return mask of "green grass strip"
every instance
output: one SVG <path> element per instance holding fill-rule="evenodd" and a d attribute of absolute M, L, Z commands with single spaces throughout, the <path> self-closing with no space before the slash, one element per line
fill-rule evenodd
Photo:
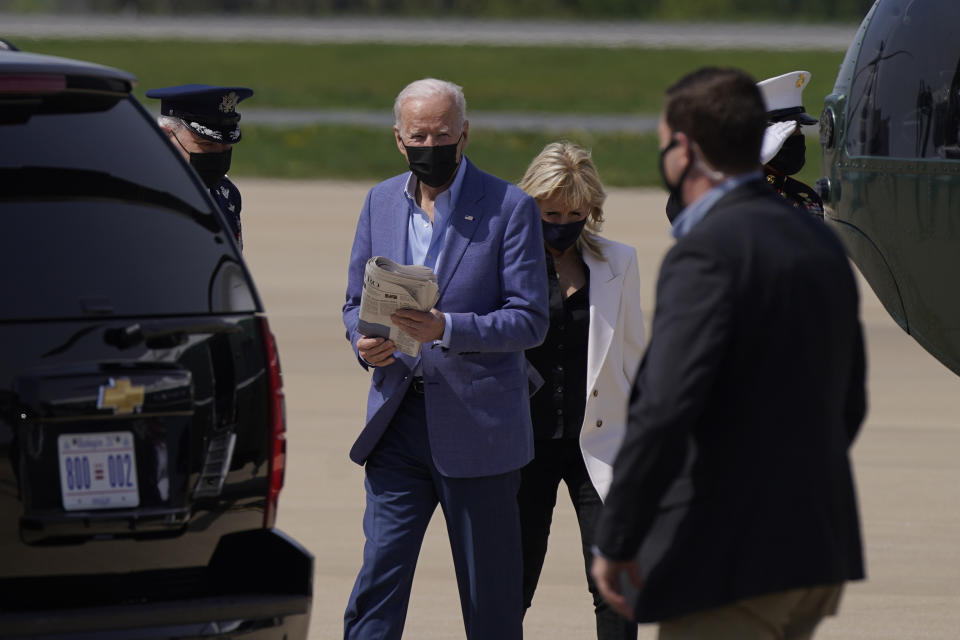
<path fill-rule="evenodd" d="M 294 178 L 327 178 L 378 181 L 407 170 L 403 158 L 396 146 L 390 129 L 322 125 L 291 129 L 260 126 L 245 127 L 243 139 L 234 150 L 231 175 Z M 532 158 L 549 142 L 559 139 L 571 140 L 593 150 L 594 158 L 604 181 L 610 186 L 631 186 L 657 183 L 657 141 L 655 135 L 615 134 L 594 135 L 577 132 L 559 136 L 546 133 L 526 133 L 472 130 L 467 154 L 478 167 L 513 182 L 519 181 Z"/>
<path fill-rule="evenodd" d="M 390 110 L 397 91 L 410 81 L 427 75 L 449 79 L 465 87 L 469 110 L 604 114 L 609 113 L 655 114 L 661 110 L 663 91 L 684 73 L 704 65 L 737 66 L 761 79 L 800 68 L 812 72 L 812 81 L 805 91 L 808 112 L 819 114 L 823 97 L 830 91 L 843 54 L 826 52 L 728 51 L 569 47 L 506 47 L 357 44 L 203 43 L 183 41 L 16 39 L 15 43 L 24 50 L 91 61 L 131 71 L 140 79 L 135 93 L 143 103 L 155 108 L 157 103 L 142 96 L 146 89 L 194 82 L 254 87 L 256 95 L 242 105 L 261 107 Z M 276 128 L 243 123 L 244 137 L 234 154 L 232 175 L 306 179 L 379 180 L 404 170 L 402 159 L 394 144 L 390 129 L 338 126 Z M 610 186 L 659 186 L 655 135 L 486 131 L 473 127 L 468 155 L 478 166 L 505 179 L 518 182 L 529 162 L 547 142 L 565 138 L 591 149 L 604 182 Z M 819 148 L 811 139 L 807 168 L 797 177 L 809 182 L 819 176 Z"/>
<path fill-rule="evenodd" d="M 372 184 L 406 170 L 403 158 L 397 149 L 390 129 L 323 125 L 298 128 L 278 128 L 262 126 L 245 126 L 243 139 L 234 149 L 231 176 L 251 176 L 302 179 L 339 179 L 368 181 Z M 561 135 L 538 132 L 523 133 L 478 130 L 473 128 L 466 154 L 480 168 L 512 182 L 518 182 L 532 158 L 549 142 L 562 139 L 573 141 L 591 150 L 602 179 L 608 187 L 661 186 L 658 164 L 658 141 L 654 134 L 592 134 L 577 131 Z M 819 147 L 809 139 L 807 167 L 796 177 L 810 184 L 820 176 Z"/>
<path fill-rule="evenodd" d="M 140 79 L 136 93 L 141 100 L 146 89 L 180 84 L 197 83 L 250 86 L 257 93 L 246 105 L 261 107 L 391 109 L 396 93 L 410 81 L 431 75 L 463 85 L 470 109 L 499 111 L 540 111 L 566 113 L 659 113 L 664 90 L 683 74 L 704 65 L 733 66 L 746 70 L 759 80 L 802 68 L 812 73 L 812 82 L 804 92 L 810 113 L 819 113 L 825 95 L 830 92 L 843 54 L 838 52 L 734 51 L 568 47 L 506 47 L 362 44 L 204 43 L 181 41 L 16 39 L 16 44 L 25 50 L 91 61 L 128 70 Z"/>

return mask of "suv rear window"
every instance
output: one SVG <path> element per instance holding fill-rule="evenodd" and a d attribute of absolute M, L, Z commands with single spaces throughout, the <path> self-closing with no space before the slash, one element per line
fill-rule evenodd
<path fill-rule="evenodd" d="M 0 272 L 0 320 L 82 317 L 92 315 L 172 315 L 257 310 L 255 294 L 237 253 L 209 199 L 145 112 L 128 97 L 65 93 L 40 99 L 0 97 Z"/>
<path fill-rule="evenodd" d="M 0 97 L 0 138 L 3 148 L 0 158 L 0 168 L 41 167 L 75 169 L 107 173 L 117 178 L 171 194 L 196 209 L 209 212 L 208 205 L 165 139 L 151 127 L 145 114 L 128 98 L 119 98 L 68 94 L 70 100 L 49 98 L 18 108 Z"/>

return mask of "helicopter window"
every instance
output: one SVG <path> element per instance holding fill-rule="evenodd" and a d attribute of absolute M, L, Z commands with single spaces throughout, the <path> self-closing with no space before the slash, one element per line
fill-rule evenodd
<path fill-rule="evenodd" d="M 903 158 L 937 158 L 960 159 L 960 44 L 960 39 L 955 38 L 954 29 L 960 22 L 960 4 L 952 0 L 947 2 L 916 2 L 912 0 L 879 0 L 864 37 L 851 87 L 847 110 L 848 131 L 846 137 L 847 152 L 853 156 L 881 156 Z"/>

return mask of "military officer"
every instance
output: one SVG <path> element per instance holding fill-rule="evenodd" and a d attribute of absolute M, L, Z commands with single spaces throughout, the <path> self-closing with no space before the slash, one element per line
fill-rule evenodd
<path fill-rule="evenodd" d="M 231 163 L 232 146 L 241 140 L 237 103 L 253 95 L 250 88 L 190 84 L 149 90 L 145 96 L 161 100 L 159 123 L 183 156 L 195 170 L 223 212 L 241 249 L 242 239 L 240 215 L 241 209 L 241 197 L 237 188 L 226 175 Z"/>
<path fill-rule="evenodd" d="M 823 217 L 823 205 L 820 198 L 811 187 L 791 177 L 804 167 L 806 150 L 805 137 L 800 126 L 816 124 L 817 120 L 807 113 L 802 105 L 802 91 L 810 81 L 811 73 L 801 70 L 760 81 L 758 85 L 766 104 L 768 122 L 761 153 L 761 161 L 764 167 L 766 181 L 794 206 Z"/>

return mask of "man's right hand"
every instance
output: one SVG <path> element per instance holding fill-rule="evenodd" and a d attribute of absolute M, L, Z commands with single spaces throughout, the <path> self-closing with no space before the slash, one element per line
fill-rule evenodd
<path fill-rule="evenodd" d="M 642 587 L 642 580 L 640 576 L 639 569 L 635 561 L 612 561 L 595 554 L 590 572 L 600 594 L 610 607 L 627 620 L 634 621 L 633 603 L 628 600 L 625 587 L 632 586 L 634 591 L 639 591 Z M 629 581 L 629 585 L 625 584 L 624 580 Z"/>
<path fill-rule="evenodd" d="M 357 342 L 358 355 L 366 362 L 375 367 L 380 367 L 392 364 L 395 360 L 393 354 L 396 348 L 393 342 L 382 337 L 361 337 Z"/>

